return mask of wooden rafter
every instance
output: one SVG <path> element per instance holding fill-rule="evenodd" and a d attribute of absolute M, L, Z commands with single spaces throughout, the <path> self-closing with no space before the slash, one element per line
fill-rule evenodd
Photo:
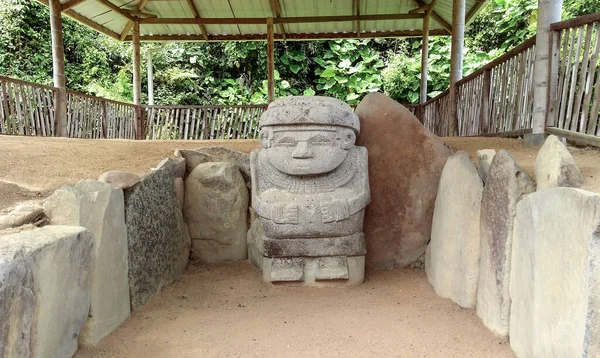
<path fill-rule="evenodd" d="M 361 36 L 361 22 L 362 21 L 358 20 L 356 22 L 356 34 L 357 38 L 360 38 Z M 360 0 L 355 0 L 355 12 L 356 16 L 360 16 Z"/>
<path fill-rule="evenodd" d="M 431 13 L 431 17 L 435 19 L 448 33 L 452 33 L 452 26 L 445 20 L 434 10 L 432 9 Z M 428 5 L 422 0 L 413 0 L 417 5 L 422 6 Z"/>
<path fill-rule="evenodd" d="M 316 40 L 339 39 L 345 39 L 356 38 L 356 32 L 349 32 L 347 33 L 308 33 L 302 34 L 286 33 L 286 40 Z M 402 30 L 400 31 L 372 32 L 366 32 L 361 34 L 361 38 L 382 38 L 411 37 L 422 36 L 422 30 Z M 205 39 L 200 35 L 142 35 L 140 41 L 149 42 L 172 41 L 202 41 Z M 263 41 L 267 39 L 267 34 L 253 34 L 249 35 L 211 35 L 208 41 Z M 447 31 L 443 29 L 435 29 L 429 31 L 430 36 L 442 36 L 447 35 Z M 274 40 L 279 41 L 284 40 L 281 34 L 274 34 Z M 132 36 L 127 36 L 125 40 L 130 41 Z"/>
<path fill-rule="evenodd" d="M 468 24 L 469 22 L 472 18 L 483 5 L 485 2 L 485 0 L 477 0 L 475 4 L 470 10 L 467 15 L 465 20 L 465 24 Z"/>
<path fill-rule="evenodd" d="M 61 11 L 66 11 L 88 0 L 70 0 L 65 3 L 61 5 Z"/>
<path fill-rule="evenodd" d="M 154 14 L 144 12 L 137 10 L 131 10 L 123 9 L 124 11 L 133 17 L 144 18 L 157 18 L 158 16 Z"/>
<path fill-rule="evenodd" d="M 273 24 L 300 23 L 344 22 L 351 21 L 369 21 L 407 19 L 421 19 L 425 16 L 422 14 L 383 14 L 379 15 L 361 15 L 339 16 L 326 16 L 304 17 L 285 17 L 273 19 Z M 221 24 L 237 25 L 252 24 L 265 24 L 268 18 L 148 18 L 138 20 L 142 24 Z"/>
<path fill-rule="evenodd" d="M 119 37 L 122 41 L 124 40 L 133 28 L 134 25 L 134 21 L 128 21 L 126 24 Z M 137 6 L 137 10 L 141 12 L 145 7 L 147 4 L 149 0 L 140 0 Z"/>
<path fill-rule="evenodd" d="M 119 34 L 87 18 L 72 10 L 63 10 L 62 13 L 76 21 L 89 27 L 97 31 L 114 39 L 119 39 Z M 48 0 L 35 0 L 44 5 L 49 6 Z"/>
<path fill-rule="evenodd" d="M 270 4 L 271 10 L 273 14 L 273 18 L 280 18 L 281 16 L 281 11 L 280 7 L 279 0 L 270 0 Z M 286 36 L 285 29 L 283 24 L 279 24 L 280 31 L 283 38 L 285 41 Z"/>
<path fill-rule="evenodd" d="M 200 14 L 193 0 L 187 0 L 188 5 L 190 9 L 191 9 L 193 13 L 195 18 L 201 18 Z M 199 27 L 205 40 L 206 40 L 210 39 L 208 38 L 209 36 L 207 31 L 205 25 L 199 23 Z"/>
<path fill-rule="evenodd" d="M 127 19 L 131 21 L 135 21 L 135 18 L 127 13 L 125 10 L 114 4 L 111 1 L 107 0 L 95 0 L 98 2 L 109 8 Z"/>

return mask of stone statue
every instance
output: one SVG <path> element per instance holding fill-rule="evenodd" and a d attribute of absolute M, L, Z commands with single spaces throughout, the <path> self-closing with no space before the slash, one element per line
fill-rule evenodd
<path fill-rule="evenodd" d="M 259 249 L 263 257 L 262 266 L 264 280 L 270 282 L 302 281 L 310 285 L 354 285 L 362 283 L 364 278 L 365 239 L 362 231 L 365 206 L 370 202 L 366 148 L 353 145 L 360 130 L 359 118 L 347 104 L 336 99 L 324 97 L 289 97 L 273 101 L 260 119 L 260 142 L 264 149 L 253 150 L 251 156 L 252 190 L 252 205 L 260 219 L 264 233 Z"/>

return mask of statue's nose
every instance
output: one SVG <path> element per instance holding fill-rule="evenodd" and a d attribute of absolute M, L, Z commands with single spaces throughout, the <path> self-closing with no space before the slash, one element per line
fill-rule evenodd
<path fill-rule="evenodd" d="M 295 149 L 292 154 L 293 158 L 300 159 L 312 158 L 313 157 L 313 153 L 308 142 L 303 141 L 299 141 L 301 142 L 298 142 Z"/>

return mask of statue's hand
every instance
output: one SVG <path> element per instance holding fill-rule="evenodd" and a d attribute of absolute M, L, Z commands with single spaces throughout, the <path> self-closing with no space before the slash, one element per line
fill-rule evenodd
<path fill-rule="evenodd" d="M 298 224 L 298 208 L 296 204 L 277 203 L 272 206 L 272 218 L 275 223 L 280 224 Z"/>
<path fill-rule="evenodd" d="M 322 220 L 324 223 L 328 223 L 345 220 L 349 218 L 349 208 L 346 200 L 333 200 L 331 201 L 321 202 L 320 205 Z"/>

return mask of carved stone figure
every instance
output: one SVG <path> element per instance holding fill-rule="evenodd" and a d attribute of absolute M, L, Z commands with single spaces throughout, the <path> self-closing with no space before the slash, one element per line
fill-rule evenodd
<path fill-rule="evenodd" d="M 254 150 L 251 155 L 252 189 L 252 205 L 261 220 L 264 237 L 259 248 L 263 258 L 262 270 L 264 279 L 269 282 L 302 281 L 306 284 L 317 285 L 341 284 L 354 285 L 362 283 L 364 278 L 364 260 L 366 249 L 363 227 L 364 208 L 370 201 L 367 165 L 367 149 L 354 145 L 360 126 L 358 118 L 347 104 L 336 99 L 324 97 L 287 97 L 271 103 L 259 122 L 261 144 L 264 149 Z"/>

